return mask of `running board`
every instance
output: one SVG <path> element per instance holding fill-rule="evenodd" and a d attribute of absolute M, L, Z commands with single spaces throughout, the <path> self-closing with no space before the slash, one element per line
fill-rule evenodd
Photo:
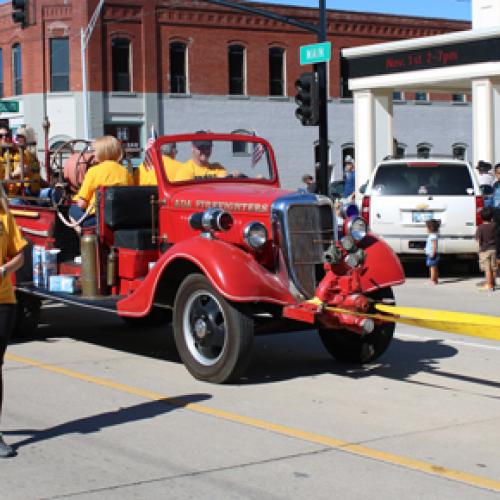
<path fill-rule="evenodd" d="M 90 309 L 117 314 L 116 303 L 125 297 L 122 296 L 104 296 L 92 298 L 88 298 L 76 296 L 75 295 L 61 292 L 53 292 L 43 288 L 36 287 L 32 285 L 19 285 L 15 287 L 17 292 L 29 294 L 44 299 L 48 299 L 70 305 L 73 305 Z"/>

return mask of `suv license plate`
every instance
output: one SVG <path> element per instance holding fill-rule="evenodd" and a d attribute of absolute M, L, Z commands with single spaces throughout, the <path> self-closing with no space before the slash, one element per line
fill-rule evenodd
<path fill-rule="evenodd" d="M 409 241 L 409 248 L 412 249 L 424 249 L 426 245 L 426 241 L 424 240 L 420 241 Z"/>
<path fill-rule="evenodd" d="M 429 211 L 425 212 L 412 212 L 412 222 L 415 223 L 420 223 L 424 222 L 433 218 L 433 212 L 427 212 Z"/>

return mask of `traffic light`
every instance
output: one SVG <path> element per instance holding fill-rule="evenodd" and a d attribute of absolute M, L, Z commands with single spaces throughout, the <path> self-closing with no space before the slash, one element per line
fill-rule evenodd
<path fill-rule="evenodd" d="M 12 0 L 12 10 L 13 8 L 12 16 L 13 22 L 21 24 L 21 27 L 24 28 L 28 25 L 28 0 Z"/>
<path fill-rule="evenodd" d="M 296 80 L 295 85 L 297 92 L 295 100 L 298 105 L 295 115 L 301 122 L 305 126 L 314 126 L 319 124 L 319 85 L 318 74 L 315 72 L 307 72 L 301 74 L 299 78 Z"/>

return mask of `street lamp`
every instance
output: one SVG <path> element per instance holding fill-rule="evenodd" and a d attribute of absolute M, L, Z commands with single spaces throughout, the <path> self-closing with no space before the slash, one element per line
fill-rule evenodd
<path fill-rule="evenodd" d="M 85 139 L 90 140 L 90 135 L 88 113 L 88 102 L 87 79 L 86 50 L 96 23 L 102 9 L 105 0 L 100 0 L 86 28 L 81 28 L 81 55 L 82 77 L 82 102 L 84 122 L 84 131 Z"/>

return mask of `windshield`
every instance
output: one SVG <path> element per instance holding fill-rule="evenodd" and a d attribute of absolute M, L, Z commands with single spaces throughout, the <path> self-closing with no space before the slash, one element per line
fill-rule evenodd
<path fill-rule="evenodd" d="M 210 134 L 205 135 L 197 135 L 195 140 L 177 140 L 168 143 L 163 137 L 159 141 L 159 147 L 168 180 L 173 183 L 192 181 L 213 181 L 223 179 L 260 180 L 273 180 L 273 170 L 271 160 L 271 155 L 265 143 L 246 140 L 242 138 L 236 139 L 219 139 Z"/>
<path fill-rule="evenodd" d="M 466 165 L 445 163 L 427 164 L 416 164 L 399 163 L 401 164 L 380 165 L 376 173 L 372 187 L 372 194 L 377 195 L 445 195 L 449 196 L 474 194 L 472 178 Z"/>

